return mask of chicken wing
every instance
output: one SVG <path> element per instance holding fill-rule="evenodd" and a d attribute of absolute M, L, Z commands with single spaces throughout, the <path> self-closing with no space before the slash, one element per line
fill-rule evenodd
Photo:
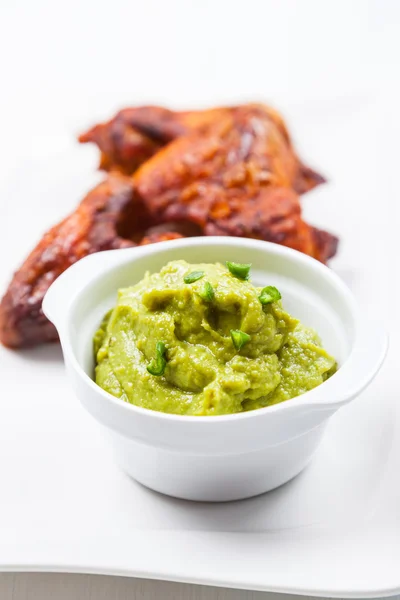
<path fill-rule="evenodd" d="M 164 222 L 175 221 L 190 221 L 200 226 L 204 235 L 226 235 L 257 238 L 282 244 L 299 250 L 324 262 L 336 252 L 337 239 L 330 234 L 316 230 L 302 220 L 299 198 L 294 190 L 302 189 L 305 184 L 304 171 L 299 171 L 298 162 L 289 146 L 282 143 L 282 129 L 271 127 L 270 118 L 264 111 L 245 106 L 225 115 L 207 126 L 207 135 L 197 129 L 171 142 L 140 167 L 133 175 L 135 190 L 154 217 Z"/>
<path fill-rule="evenodd" d="M 126 174 L 131 174 L 142 164 L 167 144 L 176 139 L 194 132 L 206 139 L 215 127 L 236 123 L 238 127 L 244 122 L 253 122 L 253 132 L 257 137 L 259 133 L 264 140 L 265 159 L 274 164 L 278 175 L 282 176 L 298 193 L 303 193 L 324 182 L 324 178 L 301 162 L 294 151 L 285 122 L 277 111 L 263 104 L 248 104 L 242 106 L 218 108 L 200 111 L 189 111 L 175 112 L 158 106 L 150 106 L 123 109 L 110 121 L 95 126 L 79 137 L 82 143 L 93 142 L 97 144 L 101 152 L 100 168 L 107 170 L 116 170 Z M 245 152 L 248 141 L 245 135 L 243 139 L 243 151 Z"/>

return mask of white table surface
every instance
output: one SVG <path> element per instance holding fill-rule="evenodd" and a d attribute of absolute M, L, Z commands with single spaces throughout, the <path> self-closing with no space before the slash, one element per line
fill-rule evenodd
<path fill-rule="evenodd" d="M 252 99 L 268 100 L 290 116 L 290 125 L 305 157 L 335 180 L 314 142 L 313 133 L 305 130 L 305 120 L 296 117 L 318 110 L 322 106 L 336 112 L 358 106 L 361 101 L 380 103 L 381 110 L 392 115 L 393 136 L 399 133 L 398 104 L 398 58 L 400 54 L 400 3 L 393 0 L 324 2 L 320 1 L 210 0 L 161 0 L 131 1 L 71 0 L 61 3 L 48 0 L 3 0 L 0 5 L 0 67 L 1 79 L 0 110 L 0 185 L 17 172 L 26 161 L 61 155 L 75 134 L 94 121 L 110 116 L 118 108 L 128 104 L 159 103 L 179 107 L 208 105 Z M 273 594 L 228 590 L 189 585 L 111 577 L 59 574 L 10 574 L 0 574 L 0 600 L 50 599 L 119 600 L 127 598 L 154 599 L 254 600 L 273 599 Z M 389 166 L 385 179 L 394 196 L 399 196 Z M 6 214 L 0 214 L 0 227 L 6 227 Z M 346 143 L 333 135 L 332 144 Z M 385 232 L 377 232 L 376 244 Z M 370 112 L 378 120 L 379 110 Z M 324 222 L 324 211 L 320 209 L 320 220 Z"/>

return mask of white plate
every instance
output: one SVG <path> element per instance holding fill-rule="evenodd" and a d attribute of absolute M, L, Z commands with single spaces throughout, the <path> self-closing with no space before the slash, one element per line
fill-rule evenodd
<path fill-rule="evenodd" d="M 390 183 L 378 173 L 385 164 L 377 149 L 390 150 L 383 123 L 374 125 L 379 106 L 360 102 L 360 106 L 328 113 L 304 110 L 301 128 L 312 127 L 314 148 L 320 148 L 327 171 L 335 174 L 335 183 L 320 189 L 303 201 L 309 218 L 339 233 L 343 241 L 340 254 L 332 265 L 351 287 L 365 308 L 382 314 L 394 342 L 382 372 L 364 394 L 333 417 L 315 459 L 303 474 L 287 485 L 264 496 L 242 502 L 220 505 L 204 505 L 171 499 L 149 491 L 122 474 L 113 463 L 101 431 L 81 407 L 67 386 L 60 349 L 57 345 L 21 352 L 0 349 L 0 568 L 4 570 L 35 570 L 119 574 L 261 590 L 345 597 L 390 595 L 400 591 L 400 420 L 396 346 L 400 333 L 398 318 L 392 315 L 399 310 L 389 280 L 389 244 L 396 232 Z M 75 148 L 44 163 L 26 162 L 0 196 L 0 214 L 4 224 L 0 244 L 1 258 L 0 284 L 3 288 L 12 271 L 44 229 L 69 210 L 93 182 L 94 153 L 85 148 Z M 366 129 L 371 143 L 364 143 Z"/>

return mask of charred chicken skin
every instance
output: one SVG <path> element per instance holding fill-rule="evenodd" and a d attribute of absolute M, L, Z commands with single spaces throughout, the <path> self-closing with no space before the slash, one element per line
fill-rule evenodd
<path fill-rule="evenodd" d="M 56 330 L 43 314 L 41 306 L 44 295 L 51 283 L 71 264 L 90 253 L 144 244 L 191 235 L 224 235 L 248 237 L 275 242 L 297 249 L 324 262 L 336 253 L 337 237 L 308 225 L 302 218 L 298 194 L 308 191 L 325 180 L 301 162 L 294 151 L 286 126 L 277 112 L 263 105 L 250 104 L 242 106 L 187 112 L 175 112 L 159 107 L 128 108 L 120 112 L 109 122 L 97 125 L 81 136 L 80 142 L 96 142 L 101 152 L 100 167 L 112 173 L 88 194 L 73 213 L 47 232 L 14 276 L 0 305 L 0 341 L 10 347 L 29 346 L 58 339 Z"/>

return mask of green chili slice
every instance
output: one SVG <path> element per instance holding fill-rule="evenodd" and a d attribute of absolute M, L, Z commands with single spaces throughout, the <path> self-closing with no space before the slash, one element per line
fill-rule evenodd
<path fill-rule="evenodd" d="M 240 330 L 231 330 L 230 333 L 232 341 L 236 349 L 239 350 L 247 343 L 249 342 L 251 338 L 250 335 L 249 335 L 244 332 Z"/>
<path fill-rule="evenodd" d="M 184 276 L 184 281 L 186 284 L 190 284 L 200 279 L 205 275 L 204 271 L 194 271 Z"/>
<path fill-rule="evenodd" d="M 159 341 L 156 345 L 156 357 L 152 359 L 147 367 L 147 371 L 151 374 L 155 376 L 160 376 L 164 374 L 165 369 L 167 362 L 165 357 L 166 347 L 163 342 Z"/>
<path fill-rule="evenodd" d="M 232 262 L 227 261 L 226 264 L 231 274 L 235 276 L 237 278 L 243 280 L 248 280 L 250 275 L 250 272 L 251 264 L 243 264 Z"/>
<path fill-rule="evenodd" d="M 211 284 L 207 281 L 204 284 L 203 288 L 198 292 L 199 296 L 205 301 L 207 302 L 211 302 L 213 301 L 215 297 L 215 293 L 213 288 Z"/>
<path fill-rule="evenodd" d="M 264 305 L 270 303 L 275 302 L 281 299 L 281 295 L 279 291 L 276 287 L 272 286 L 267 286 L 263 288 L 259 297 L 260 302 Z"/>

